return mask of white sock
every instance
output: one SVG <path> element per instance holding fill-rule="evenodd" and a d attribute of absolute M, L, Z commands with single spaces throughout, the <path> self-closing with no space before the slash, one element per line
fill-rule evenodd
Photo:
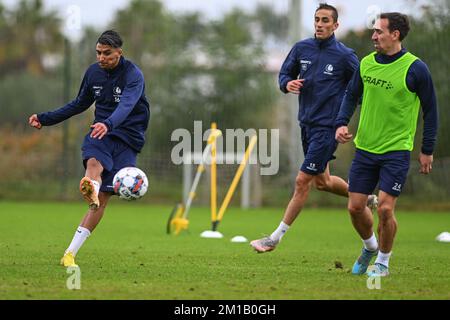
<path fill-rule="evenodd" d="M 388 253 L 384 253 L 380 251 L 379 252 L 377 258 L 375 262 L 375 263 L 379 263 L 387 267 L 389 266 L 389 260 L 392 253 L 392 251 Z"/>
<path fill-rule="evenodd" d="M 92 183 L 93 183 L 95 192 L 98 194 L 99 194 L 100 184 L 98 181 L 91 179 Z"/>
<path fill-rule="evenodd" d="M 287 231 L 289 229 L 289 225 L 288 225 L 282 221 L 278 227 L 270 236 L 270 238 L 274 241 L 279 242 L 284 235 Z"/>
<path fill-rule="evenodd" d="M 80 248 L 83 244 L 86 239 L 90 236 L 91 232 L 86 228 L 79 226 L 76 231 L 71 243 L 65 252 L 66 253 L 70 251 L 75 256 Z"/>
<path fill-rule="evenodd" d="M 376 251 L 378 248 L 378 243 L 375 235 L 374 232 L 370 238 L 365 240 L 363 239 L 362 239 L 365 249 L 369 250 L 370 251 Z"/>

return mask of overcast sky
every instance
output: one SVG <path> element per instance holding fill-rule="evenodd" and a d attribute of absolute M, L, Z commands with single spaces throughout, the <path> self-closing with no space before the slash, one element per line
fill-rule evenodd
<path fill-rule="evenodd" d="M 62 17 L 66 17 L 67 24 L 64 33 L 73 39 L 80 37 L 82 27 L 89 25 L 101 28 L 106 27 L 113 18 L 116 10 L 126 7 L 131 0 L 43 0 L 45 7 L 49 9 L 56 9 Z M 399 11 L 405 13 L 411 13 L 420 4 L 430 2 L 426 0 L 334 0 L 326 1 L 339 8 L 341 26 L 339 31 L 344 32 L 350 28 L 365 28 L 368 12 L 373 12 L 373 5 L 378 6 L 381 11 Z M 291 0 L 168 0 L 163 0 L 165 7 L 172 11 L 179 12 L 200 11 L 207 19 L 216 19 L 236 6 L 250 12 L 258 3 L 270 4 L 279 12 L 287 12 Z M 319 2 L 325 2 L 324 0 L 303 0 L 302 15 L 303 25 L 312 30 L 313 16 Z M 0 0 L 9 7 L 16 5 L 20 0 Z"/>

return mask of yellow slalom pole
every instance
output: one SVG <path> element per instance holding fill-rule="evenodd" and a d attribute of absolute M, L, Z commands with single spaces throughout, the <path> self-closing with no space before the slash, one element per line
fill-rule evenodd
<path fill-rule="evenodd" d="M 244 158 L 241 162 L 239 167 L 224 199 L 219 211 L 217 220 L 212 220 L 216 222 L 213 225 L 214 232 L 218 224 L 221 220 L 227 208 L 237 186 L 241 176 L 246 166 L 247 162 L 254 147 L 257 141 L 257 137 L 255 134 L 251 139 L 244 156 Z"/>
<path fill-rule="evenodd" d="M 211 144 L 211 218 L 214 222 L 217 218 L 217 187 L 216 189 L 217 184 L 216 157 L 216 143 L 215 134 L 214 134 L 217 129 L 217 125 L 214 121 L 211 125 L 211 133 L 210 135 L 211 139 L 207 142 Z"/>

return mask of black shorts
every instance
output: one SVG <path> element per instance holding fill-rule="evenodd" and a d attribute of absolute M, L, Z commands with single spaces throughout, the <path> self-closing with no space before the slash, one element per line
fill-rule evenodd
<path fill-rule="evenodd" d="M 406 181 L 410 163 L 410 151 L 394 151 L 383 154 L 376 154 L 357 149 L 351 167 L 349 175 L 349 192 L 361 193 L 371 195 L 379 183 L 379 189 L 395 197 L 399 196 Z"/>
<path fill-rule="evenodd" d="M 329 161 L 335 159 L 334 152 L 336 151 L 338 143 L 335 139 L 335 132 L 334 128 L 320 127 L 311 128 L 307 127 L 301 127 L 302 137 L 302 145 L 305 157 L 305 159 L 300 169 L 302 171 L 311 175 L 317 175 L 323 173 L 325 170 Z"/>
<path fill-rule="evenodd" d="M 115 174 L 122 168 L 136 165 L 137 152 L 120 139 L 113 136 L 107 135 L 100 140 L 91 138 L 89 133 L 85 138 L 82 147 L 82 157 L 84 166 L 86 169 L 86 163 L 90 158 L 94 158 L 100 162 L 104 169 L 102 176 L 102 184 L 99 191 L 108 192 L 114 192 L 112 183 Z"/>

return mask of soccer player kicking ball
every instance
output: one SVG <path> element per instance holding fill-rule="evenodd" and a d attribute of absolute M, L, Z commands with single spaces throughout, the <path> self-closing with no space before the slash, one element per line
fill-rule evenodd
<path fill-rule="evenodd" d="M 108 30 L 101 35 L 96 43 L 97 63 L 90 66 L 84 75 L 78 95 L 75 100 L 56 110 L 32 115 L 29 119 L 29 124 L 37 129 L 59 123 L 86 110 L 95 102 L 95 120 L 84 140 L 82 147 L 82 158 L 86 176 L 81 179 L 79 188 L 82 195 L 89 205 L 89 209 L 76 231 L 72 241 L 65 252 L 61 262 L 65 267 L 76 266 L 74 259 L 78 251 L 102 218 L 109 199 L 114 194 L 112 180 L 116 172 L 124 167 L 136 165 L 136 158 L 145 143 L 145 135 L 150 117 L 150 111 L 149 104 L 145 95 L 145 85 L 142 72 L 136 65 L 122 56 L 122 39 L 116 31 Z"/>
<path fill-rule="evenodd" d="M 396 202 L 405 183 L 410 163 L 410 156 L 413 146 L 420 105 L 422 108 L 424 123 L 422 146 L 419 158 L 421 173 L 427 174 L 431 171 L 438 124 L 438 114 L 435 93 L 430 73 L 425 63 L 402 47 L 401 41 L 407 36 L 409 29 L 408 16 L 398 13 L 384 13 L 376 20 L 372 37 L 375 51 L 362 59 L 359 70 L 354 75 L 349 84 L 336 121 L 336 140 L 343 144 L 350 141 L 352 136 L 348 131 L 347 125 L 355 110 L 358 100 L 362 97 L 361 115 L 355 140 L 356 152 L 349 174 L 349 198 L 348 207 L 353 225 L 364 242 L 362 253 L 355 263 L 352 270 L 353 274 L 365 274 L 373 256 L 377 256 L 373 270 L 368 273 L 369 276 L 387 276 L 389 272 L 389 262 L 397 229 L 397 223 L 394 213 Z M 378 208 L 379 223 L 378 227 L 379 245 L 373 231 L 373 217 L 364 210 L 368 195 L 373 192 L 379 183 Z"/>

